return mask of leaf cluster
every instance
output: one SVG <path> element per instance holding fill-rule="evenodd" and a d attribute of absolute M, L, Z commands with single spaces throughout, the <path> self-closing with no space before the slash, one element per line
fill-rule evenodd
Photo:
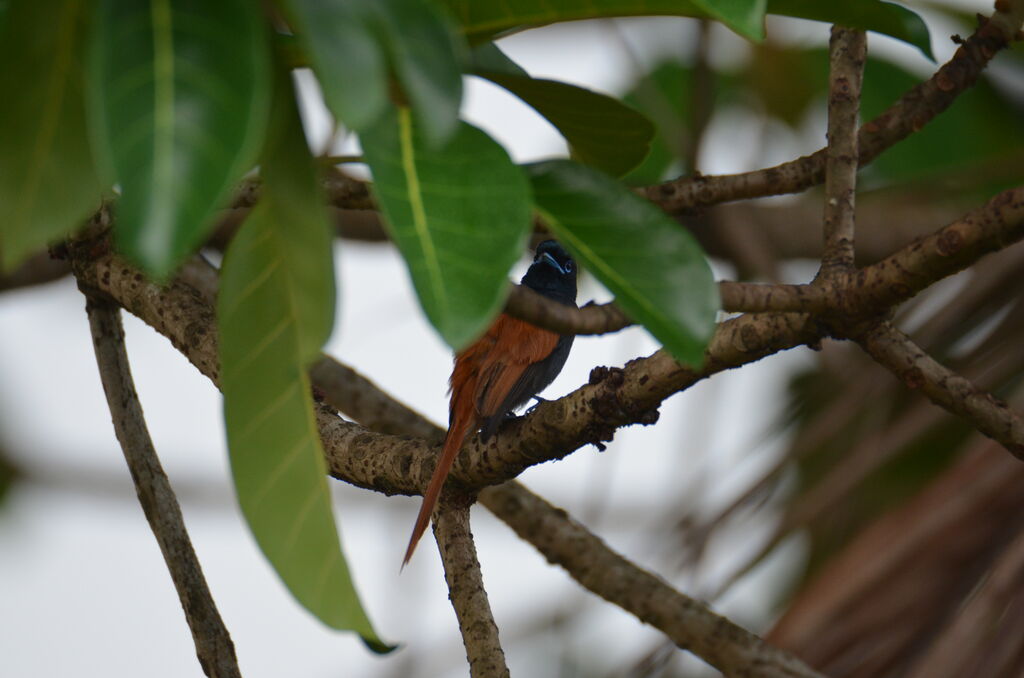
<path fill-rule="evenodd" d="M 276 3 L 184 0 L 61 0 L 51 3 L 16 0 L 0 5 L 0 90 L 15 94 L 0 111 L 0 264 L 7 269 L 75 230 L 104 204 L 113 201 L 115 242 L 122 253 L 157 280 L 164 280 L 209 239 L 240 181 L 258 171 L 261 199 L 226 251 L 218 303 L 221 377 L 233 473 L 240 503 L 261 547 L 296 598 L 330 626 L 357 630 L 374 649 L 386 649 L 361 609 L 338 542 L 306 372 L 332 329 L 335 298 L 330 226 L 303 124 L 290 70 L 309 65 L 337 125 L 358 135 L 387 231 L 402 253 L 424 312 L 445 341 L 457 350 L 481 334 L 500 311 L 509 292 L 507 272 L 523 253 L 537 217 L 612 294 L 623 309 L 684 363 L 699 364 L 713 329 L 719 299 L 703 250 L 689 233 L 618 180 L 647 181 L 666 172 L 665 128 L 622 100 L 563 82 L 534 78 L 500 51 L 494 40 L 516 31 L 569 20 L 636 15 L 677 15 L 717 21 L 750 40 L 763 40 L 766 13 L 845 24 L 888 34 L 931 54 L 922 20 L 900 5 L 872 0 L 825 3 L 800 0 L 557 0 L 438 0 L 282 0 Z M 487 78 L 535 108 L 566 137 L 572 158 L 518 166 L 491 136 L 459 119 L 465 75 Z"/>

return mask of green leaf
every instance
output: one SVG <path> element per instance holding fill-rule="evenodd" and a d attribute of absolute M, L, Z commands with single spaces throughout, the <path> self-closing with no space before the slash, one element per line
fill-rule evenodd
<path fill-rule="evenodd" d="M 327 103 L 338 119 L 359 132 L 376 123 L 389 109 L 389 74 L 395 74 L 425 136 L 434 146 L 447 141 L 456 130 L 462 90 L 460 59 L 462 48 L 445 17 L 427 0 L 351 0 L 329 3 L 313 0 L 289 0 L 293 21 L 309 54 Z"/>
<path fill-rule="evenodd" d="M 495 83 L 524 100 L 556 127 L 568 141 L 573 157 L 581 162 L 596 167 L 616 176 L 620 176 L 640 164 L 648 153 L 655 129 L 647 118 L 614 98 L 562 82 L 481 69 L 475 73 Z"/>
<path fill-rule="evenodd" d="M 654 184 L 667 179 L 669 175 L 678 176 L 688 173 L 693 169 L 685 166 L 685 150 L 691 142 L 690 117 L 693 76 L 692 69 L 673 60 L 660 64 L 638 79 L 632 87 L 623 97 L 623 101 L 645 114 L 653 121 L 656 131 L 651 143 L 651 150 L 640 165 L 623 177 L 625 184 L 637 186 Z M 717 99 L 719 84 L 716 80 L 713 96 Z"/>
<path fill-rule="evenodd" d="M 928 28 L 919 15 L 903 6 L 880 0 L 845 0 L 841 2 L 823 2 L 819 0 L 768 0 L 768 13 L 831 23 L 836 23 L 849 27 L 885 34 L 915 46 L 927 57 L 934 61 Z"/>
<path fill-rule="evenodd" d="M 388 648 L 378 637 L 361 606 L 342 552 L 332 511 L 323 451 L 313 410 L 307 367 L 315 360 L 333 325 L 334 293 L 330 226 L 326 217 L 287 74 L 283 73 L 263 162 L 264 191 L 261 200 L 233 240 L 224 260 L 218 306 L 220 333 L 221 382 L 232 470 L 240 505 L 260 547 L 297 600 L 330 627 L 357 631 L 372 649 L 385 652 Z"/>
<path fill-rule="evenodd" d="M 240 177 L 251 168 L 264 133 L 269 103 L 269 55 L 261 10 L 245 0 L 206 2 L 202 0 L 155 0 L 143 3 L 126 0 L 100 0 L 92 43 L 90 105 L 98 153 L 113 170 L 123 192 L 117 207 L 117 237 L 124 252 L 156 277 L 166 276 L 180 260 L 202 242 L 213 222 L 214 212 Z"/>
<path fill-rule="evenodd" d="M 487 42 L 476 46 L 470 51 L 469 62 L 468 66 L 473 73 L 488 72 L 518 76 L 529 77 L 529 73 L 510 58 L 493 42 Z"/>
<path fill-rule="evenodd" d="M 700 247 L 689 233 L 658 209 L 601 172 L 564 160 L 556 160 L 528 165 L 526 169 L 533 186 L 535 205 L 547 224 L 569 251 L 616 296 L 616 302 L 635 320 L 643 325 L 679 360 L 694 366 L 702 363 L 704 350 L 713 333 L 719 303 L 717 289 L 710 268 Z"/>
<path fill-rule="evenodd" d="M 451 11 L 469 41 L 476 44 L 516 31 L 565 21 L 626 16 L 684 16 L 719 20 L 744 37 L 754 40 L 763 39 L 764 0 L 564 0 L 554 3 L 544 0 L 505 0 L 499 3 L 488 0 L 441 0 Z M 840 3 L 821 0 L 767 0 L 767 13 L 841 24 L 886 34 L 916 46 L 931 58 L 930 41 L 927 28 L 918 15 L 900 6 L 878 0 L 844 0 Z"/>
<path fill-rule="evenodd" d="M 84 106 L 82 56 L 88 6 L 84 0 L 68 0 L 46 3 L 24 0 L 6 7 L 0 42 L 0 90 L 8 94 L 0 110 L 0 137 L 4 138 L 0 161 L 0 268 L 11 268 L 27 255 L 77 227 L 101 202 L 103 186 L 96 171 L 86 128 Z"/>
<path fill-rule="evenodd" d="M 441 4 L 449 8 L 469 41 L 474 44 L 487 41 L 500 34 L 559 22 L 593 18 L 654 15 L 681 16 L 713 18 L 698 0 L 561 0 L 556 3 L 545 0 L 505 0 L 499 3 L 488 0 L 440 0 Z"/>
<path fill-rule="evenodd" d="M 512 164 L 503 148 L 481 131 L 463 122 L 447 145 L 433 150 L 427 148 L 407 108 L 401 108 L 361 136 L 364 155 L 373 172 L 375 192 L 392 236 L 404 256 L 421 303 L 429 319 L 448 344 L 458 350 L 481 334 L 497 314 L 508 292 L 507 272 L 524 250 L 531 223 L 528 184 L 520 169 Z"/>
<path fill-rule="evenodd" d="M 700 7 L 711 17 L 720 21 L 740 35 L 756 41 L 764 40 L 764 19 L 767 0 L 694 0 L 695 4 Z"/>

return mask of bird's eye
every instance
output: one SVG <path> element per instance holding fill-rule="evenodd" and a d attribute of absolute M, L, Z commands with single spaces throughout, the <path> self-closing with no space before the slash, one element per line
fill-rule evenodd
<path fill-rule="evenodd" d="M 573 272 L 574 268 L 574 262 L 571 260 L 567 260 L 563 266 L 564 271 L 567 273 Z"/>

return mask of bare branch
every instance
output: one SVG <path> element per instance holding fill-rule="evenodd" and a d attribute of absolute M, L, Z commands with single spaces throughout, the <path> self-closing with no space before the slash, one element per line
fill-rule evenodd
<path fill-rule="evenodd" d="M 868 354 L 891 371 L 911 389 L 919 389 L 931 400 L 945 409 L 966 419 L 979 431 L 1001 444 L 1016 457 L 1024 460 L 1024 422 L 1004 403 L 978 388 L 970 381 L 954 373 L 934 360 L 904 334 L 887 322 L 879 324 L 857 340 Z"/>
<path fill-rule="evenodd" d="M 599 368 L 592 372 L 590 382 L 560 400 L 542 403 L 529 415 L 504 425 L 502 434 L 483 444 L 477 438 L 466 444 L 454 466 L 451 478 L 471 489 L 507 481 L 531 465 L 562 458 L 585 445 L 610 440 L 619 427 L 638 423 L 649 424 L 656 422 L 660 401 L 719 371 L 758 360 L 766 355 L 819 339 L 819 329 L 803 314 L 767 314 L 735 318 L 720 325 L 707 351 L 705 364 L 699 371 L 681 366 L 665 350 L 631 362 L 623 369 Z M 145 280 L 142 274 L 114 254 L 96 254 L 97 245 L 84 243 L 72 248 L 72 262 L 79 279 L 109 295 L 166 337 L 205 375 L 218 382 L 217 338 L 214 312 L 204 295 L 178 279 L 163 287 Z M 418 494 L 427 485 L 436 461 L 436 449 L 424 441 L 374 433 L 340 418 L 329 407 L 320 406 L 316 415 L 332 475 L 353 484 L 388 494 Z"/>
<path fill-rule="evenodd" d="M 85 289 L 86 305 L 99 370 L 115 430 L 135 485 L 139 500 L 166 562 L 192 633 L 198 659 L 205 674 L 211 678 L 238 678 L 240 674 L 233 643 L 213 600 L 185 527 L 179 505 L 154 449 L 133 384 L 125 348 L 119 307 Z"/>
<path fill-rule="evenodd" d="M 351 368 L 324 354 L 310 369 L 310 376 L 315 387 L 330 404 L 373 431 L 398 435 L 411 435 L 435 443 L 440 443 L 444 436 L 444 431 L 418 413 L 391 398 L 371 381 Z M 338 403 L 345 403 L 344 408 Z"/>
<path fill-rule="evenodd" d="M 597 304 L 592 303 L 579 308 L 561 304 L 527 287 L 520 285 L 512 285 L 504 311 L 510 315 L 529 322 L 537 326 L 564 334 L 591 335 L 615 332 L 634 324 L 615 303 Z"/>
<path fill-rule="evenodd" d="M 624 417 L 623 400 L 640 397 L 641 408 L 714 372 L 741 364 L 816 337 L 801 316 L 781 314 L 739 318 L 724 324 L 709 352 L 708 365 L 701 374 L 681 367 L 664 352 L 631 363 L 623 370 L 604 369 L 591 377 L 594 382 L 575 394 L 568 411 L 595 408 L 588 416 L 595 418 L 582 428 L 597 426 L 602 415 Z M 87 253 L 71 258 L 79 275 L 113 295 L 122 305 L 169 338 L 188 359 L 216 383 L 216 342 L 212 312 L 204 296 L 178 279 L 164 288 L 145 282 L 135 270 L 109 253 L 92 260 Z M 322 405 L 317 412 L 329 468 L 335 477 L 386 493 L 418 493 L 426 486 L 437 449 L 417 440 L 377 434 L 338 418 L 328 407 Z M 534 430 L 557 428 L 564 403 L 558 401 L 544 404 L 522 422 L 518 432 L 506 431 L 497 455 L 507 455 L 519 445 L 532 452 L 546 443 L 531 439 Z M 366 379 L 359 379 L 351 389 L 322 389 L 325 396 L 344 400 L 333 403 L 345 412 L 365 414 L 389 398 Z M 717 624 L 675 627 L 676 640 L 699 655 L 707 648 L 720 653 L 721 629 Z M 496 497 L 487 489 L 481 495 L 481 502 L 496 511 L 494 502 L 518 497 L 524 508 L 520 519 L 528 521 L 538 500 L 516 483 L 507 483 Z M 397 427 L 400 421 L 413 422 L 417 430 L 427 430 L 435 440 L 440 432 L 399 403 L 388 406 L 390 412 L 403 412 L 395 421 L 377 423 Z M 697 603 L 660 582 L 658 596 L 671 596 L 680 609 L 695 614 Z M 455 477 L 468 486 L 466 473 L 488 466 L 479 459 L 466 462 L 461 476 Z M 544 519 L 548 524 L 571 520 L 562 512 L 546 513 Z M 614 562 L 626 562 L 592 536 L 597 553 L 607 550 Z M 476 442 L 462 451 L 462 456 L 483 456 Z M 799 662 L 786 655 L 780 654 L 784 666 Z M 662 622 L 652 617 L 646 621 L 662 629 Z M 688 638 L 687 633 L 712 634 L 706 637 Z M 739 645 L 746 636 L 730 636 Z M 573 529 L 586 535 L 585 529 L 577 525 Z M 544 417 L 537 417 L 541 409 L 549 413 Z M 752 643 L 764 645 L 752 635 Z M 615 580 L 605 582 L 614 589 Z"/>
<path fill-rule="evenodd" d="M 662 631 L 680 647 L 693 652 L 728 676 L 757 676 L 761 678 L 821 677 L 793 656 L 769 645 L 753 634 L 711 611 L 707 606 L 676 591 L 659 578 L 629 562 L 560 510 L 536 496 L 503 485 L 489 489 L 481 494 L 481 501 L 525 540 L 530 542 L 552 563 L 561 566 L 584 587 Z"/>
<path fill-rule="evenodd" d="M 820 275 L 825 279 L 832 279 L 854 268 L 854 213 L 858 150 L 857 126 L 864 64 L 866 59 L 866 32 L 833 26 L 829 47 L 830 63 L 828 109 L 828 143 L 826 155 L 825 201 L 824 218 L 824 247 Z"/>
<path fill-rule="evenodd" d="M 66 262 L 52 259 L 46 251 L 41 251 L 29 257 L 17 267 L 7 272 L 0 272 L 0 292 L 50 282 L 62 278 L 70 273 L 70 268 Z"/>
<path fill-rule="evenodd" d="M 860 299 L 854 303 L 881 308 L 905 301 L 938 280 L 967 268 L 986 254 L 1003 248 L 1024 238 L 1024 186 L 999 193 L 981 207 L 932 234 L 915 241 L 880 262 L 859 270 L 852 284 L 852 294 Z"/>
<path fill-rule="evenodd" d="M 509 673 L 484 585 L 469 521 L 470 508 L 468 501 L 454 502 L 449 499 L 441 504 L 433 528 L 444 568 L 445 578 L 450 592 L 449 597 L 456 613 L 467 654 L 472 678 L 508 677 Z"/>
<path fill-rule="evenodd" d="M 910 134 L 920 129 L 950 105 L 960 93 L 972 86 L 988 62 L 1014 39 L 1021 26 L 1020 0 L 1000 3 L 1013 6 L 1011 11 L 997 11 L 992 20 L 983 19 L 979 28 L 961 45 L 952 58 L 928 80 L 914 87 L 878 117 L 862 126 L 858 136 L 859 162 L 861 166 L 870 162 L 882 152 Z M 824 181 L 825 150 L 821 149 L 813 154 L 771 168 L 731 175 L 686 177 L 649 187 L 643 191 L 647 197 L 668 212 L 675 214 L 683 213 L 695 207 L 743 199 L 797 192 Z"/>

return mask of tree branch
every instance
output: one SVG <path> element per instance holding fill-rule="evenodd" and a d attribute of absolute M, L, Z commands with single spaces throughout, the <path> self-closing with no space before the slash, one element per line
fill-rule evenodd
<path fill-rule="evenodd" d="M 433 524 L 433 529 L 443 564 L 451 602 L 456 613 L 467 654 L 472 678 L 508 677 L 509 673 L 484 585 L 469 521 L 470 503 L 464 499 L 460 502 L 449 498 L 443 501 Z"/>
<path fill-rule="evenodd" d="M 760 678 L 807 678 L 820 676 L 793 656 L 769 645 L 756 636 L 713 612 L 701 603 L 674 590 L 658 577 L 636 566 L 609 548 L 606 544 L 560 510 L 535 495 L 524 493 L 504 485 L 486 490 L 486 505 L 522 538 L 531 543 L 552 563 L 561 566 L 584 587 L 662 631 L 679 647 L 692 651 L 727 676 L 756 676 Z"/>
<path fill-rule="evenodd" d="M 800 312 L 839 315 L 850 317 L 880 313 L 909 299 L 938 280 L 966 269 L 987 254 L 1002 249 L 1024 237 L 1024 186 L 999 193 L 985 204 L 933 233 L 917 239 L 881 261 L 858 270 L 854 276 L 840 280 L 819 281 L 814 285 L 774 284 L 721 281 L 719 291 L 723 310 L 734 312 Z M 562 334 L 601 334 L 620 330 L 633 323 L 614 303 L 587 305 L 579 309 L 559 304 L 522 286 L 514 285 L 504 310 L 508 314 Z"/>
<path fill-rule="evenodd" d="M 1014 39 L 1021 26 L 1020 0 L 1009 2 L 1002 0 L 992 19 L 982 19 L 981 25 L 958 49 L 952 58 L 928 80 L 914 87 L 878 117 L 862 126 L 858 134 L 859 162 L 861 166 L 870 162 L 882 152 L 907 136 L 923 127 L 951 104 L 960 93 L 972 86 L 988 62 Z M 743 199 L 798 192 L 824 181 L 825 148 L 812 154 L 774 167 L 731 175 L 684 177 L 643 189 L 646 196 L 671 214 L 684 213 L 696 207 Z"/>
<path fill-rule="evenodd" d="M 512 481 L 484 489 L 478 500 L 497 517 L 510 525 L 521 538 L 537 547 L 552 562 L 559 564 L 574 578 L 595 594 L 618 605 L 671 637 L 674 643 L 718 667 L 742 667 L 746 661 L 763 669 L 766 676 L 817 675 L 812 672 L 790 674 L 785 671 L 802 666 L 798 660 L 770 646 L 714 612 L 703 603 L 687 596 L 613 552 L 606 544 L 569 516 L 565 511 L 555 508 L 517 482 Z M 419 431 L 429 430 L 429 438 L 440 439 L 443 431 L 381 390 L 354 370 L 337 362 L 328 364 L 321 361 L 320 375 L 333 371 L 342 372 L 359 387 L 339 391 L 323 389 L 331 405 L 364 424 L 373 419 L 396 432 L 417 435 Z M 601 578 L 594 575 L 595 563 L 614 563 L 616 574 L 625 571 L 629 578 L 642 581 L 653 593 L 648 596 L 624 596 L 622 583 L 617 576 Z M 393 421 L 381 422 L 376 410 L 382 406 L 388 411 L 401 413 Z M 550 542 L 558 542 L 549 534 L 570 535 L 573 539 L 556 551 Z M 573 558 L 560 558 L 582 544 L 586 549 Z M 446 513 L 439 514 L 440 525 L 444 526 Z M 314 377 L 317 387 L 324 386 Z M 435 535 L 440 537 L 435 523 Z"/>
<path fill-rule="evenodd" d="M 203 373 L 217 383 L 216 348 L 212 309 L 203 295 L 178 279 L 163 288 L 147 282 L 133 269 L 109 253 L 93 258 L 97 249 L 87 244 L 71 248 L 72 262 L 77 274 L 113 297 L 127 309 L 166 336 Z M 318 419 L 331 474 L 354 484 L 387 493 L 418 493 L 426 486 L 437 449 L 421 441 L 376 434 L 338 418 L 327 406 L 318 408 Z M 815 338 L 803 317 L 783 314 L 734 319 L 716 337 L 717 346 L 709 352 L 709 371 L 719 371 Z M 592 380 L 620 391 L 625 398 L 643 392 L 646 401 L 660 401 L 657 395 L 696 382 L 698 374 L 680 367 L 662 351 L 649 358 L 635 360 L 623 370 L 599 369 Z M 658 628 L 681 615 L 695 615 L 702 622 L 675 627 L 676 642 L 700 655 L 708 647 L 719 653 L 730 651 L 719 647 L 720 619 L 699 602 L 685 596 L 652 577 L 652 597 L 670 600 L 679 607 L 667 617 L 651 617 L 646 620 Z M 322 388 L 324 396 L 348 399 L 334 405 L 356 418 L 371 414 L 373 409 L 390 398 L 368 380 L 358 379 L 350 389 Z M 497 504 L 518 497 L 524 507 L 521 520 L 530 520 L 530 507 L 538 506 L 530 492 L 514 482 L 485 490 L 480 495 L 481 502 L 497 514 L 502 510 Z M 400 421 L 414 422 L 418 415 L 394 401 L 387 409 L 400 414 L 394 421 L 377 423 L 397 427 Z M 596 406 L 602 413 L 610 403 L 607 397 L 579 397 L 569 410 Z M 532 442 L 526 436 L 530 429 L 522 425 L 520 434 L 504 433 L 502 449 Z M 540 428 L 558 426 L 556 418 L 538 418 L 537 413 L 523 419 Z M 427 421 L 415 422 L 416 429 L 430 431 L 430 438 L 436 440 L 441 432 Z M 548 524 L 571 520 L 558 510 L 542 517 Z M 614 594 L 595 583 L 592 590 L 608 599 Z M 551 412 L 562 409 L 556 401 L 537 407 Z M 729 631 L 730 636 L 741 648 L 744 636 Z M 604 579 L 602 584 L 613 589 L 619 585 L 614 579 Z M 799 662 L 782 653 L 785 665 Z M 608 549 L 594 537 L 597 552 Z M 690 632 L 713 636 L 688 638 Z M 480 453 L 471 446 L 462 455 Z M 609 552 L 615 560 L 625 562 L 619 555 Z M 625 608 L 636 615 L 644 611 Z M 659 605 L 659 611 L 671 606 Z"/>
<path fill-rule="evenodd" d="M 987 254 L 1003 248 L 1024 238 L 1024 187 L 1017 187 L 998 194 L 982 206 L 932 234 L 916 240 L 880 262 L 859 270 L 852 284 L 850 304 L 880 308 L 888 307 L 907 300 L 938 280 L 963 270 L 975 263 Z"/>
<path fill-rule="evenodd" d="M 611 439 L 619 427 L 639 423 L 655 423 L 660 401 L 719 371 L 752 362 L 770 354 L 819 339 L 819 329 L 803 314 L 765 314 L 735 318 L 720 325 L 707 351 L 705 365 L 700 371 L 680 366 L 665 350 L 646 358 L 633 360 L 623 368 L 598 368 L 592 372 L 590 382 L 560 400 L 542 403 L 529 415 L 509 423 L 485 445 L 475 438 L 463 448 L 450 475 L 467 488 L 479 488 L 511 479 L 533 464 L 559 459 L 588 444 L 598 444 Z M 205 375 L 218 383 L 217 342 L 214 312 L 204 295 L 178 279 L 163 287 L 151 283 L 126 262 L 93 243 L 82 242 L 71 248 L 72 264 L 78 278 L 105 293 L 163 334 Z M 427 484 L 436 462 L 436 447 L 419 440 L 374 433 L 342 419 L 322 404 L 316 411 L 331 474 L 352 484 L 388 494 L 419 494 Z"/>
<path fill-rule="evenodd" d="M 911 389 L 919 389 L 932 401 L 949 411 L 968 420 L 975 429 L 1001 444 L 1012 454 L 1020 459 L 1024 459 L 1024 423 L 1007 405 L 935 361 L 908 337 L 887 322 L 878 324 L 856 339 L 868 354 L 892 372 Z"/>
<path fill-rule="evenodd" d="M 864 64 L 866 59 L 866 32 L 833 26 L 829 48 L 828 145 L 826 151 L 825 205 L 824 212 L 824 251 L 819 275 L 824 279 L 833 279 L 852 270 L 854 266 L 854 213 L 858 150 L 857 126 Z"/>
<path fill-rule="evenodd" d="M 50 282 L 62 278 L 71 272 L 67 262 L 56 260 L 50 257 L 48 252 L 44 250 L 30 256 L 15 268 L 7 272 L 0 272 L 0 292 Z"/>
<path fill-rule="evenodd" d="M 218 612 L 185 528 L 179 505 L 154 449 L 133 384 L 125 348 L 119 307 L 84 287 L 86 307 L 99 369 L 116 434 L 130 471 L 140 503 L 160 548 L 176 589 L 195 643 L 197 656 L 205 674 L 211 678 L 239 678 L 240 674 L 232 640 Z"/>

